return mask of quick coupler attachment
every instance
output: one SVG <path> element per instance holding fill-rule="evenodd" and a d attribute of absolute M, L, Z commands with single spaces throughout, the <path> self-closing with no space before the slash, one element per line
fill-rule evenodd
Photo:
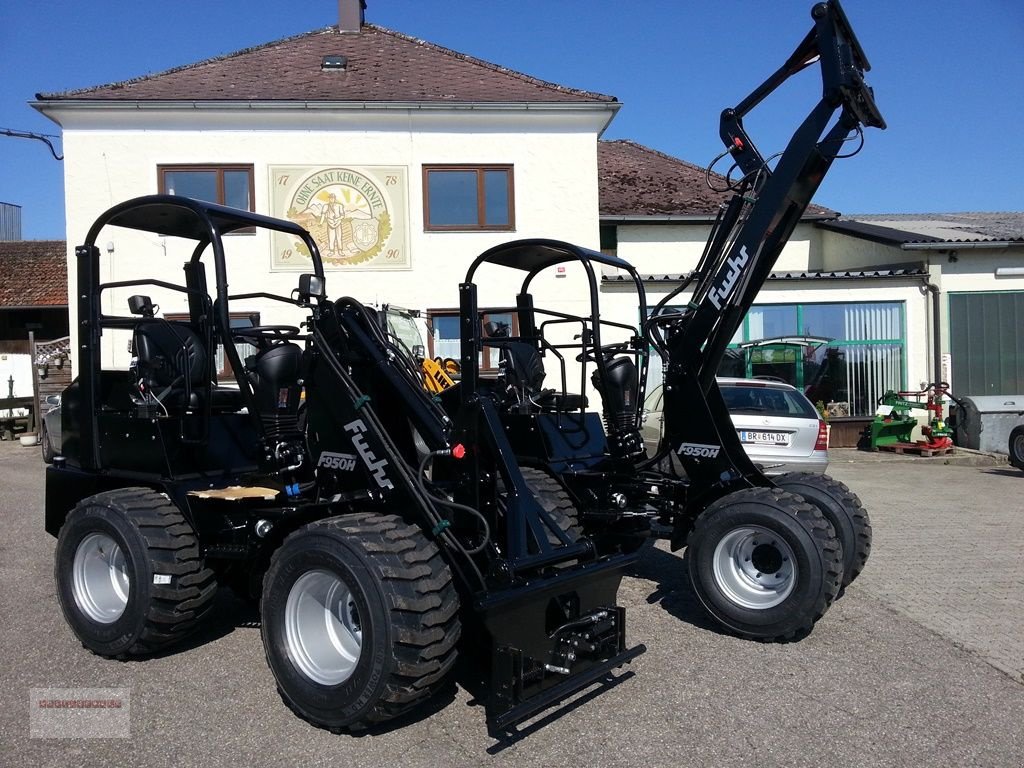
<path fill-rule="evenodd" d="M 497 735 L 581 690 L 606 679 L 613 670 L 629 662 L 647 649 L 642 645 L 626 649 L 625 609 L 617 605 L 616 599 L 624 568 L 636 560 L 635 554 L 617 556 L 568 568 L 535 579 L 524 585 L 493 593 L 476 604 L 492 641 L 491 685 L 487 703 L 487 719 L 490 732 Z"/>

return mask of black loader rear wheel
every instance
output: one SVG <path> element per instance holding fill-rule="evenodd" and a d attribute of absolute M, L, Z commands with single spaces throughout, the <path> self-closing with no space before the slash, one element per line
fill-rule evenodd
<path fill-rule="evenodd" d="M 1024 426 L 1018 426 L 1013 429 L 1010 434 L 1008 444 L 1008 455 L 1010 464 L 1020 469 L 1024 470 Z"/>
<path fill-rule="evenodd" d="M 804 472 L 793 472 L 772 478 L 777 487 L 800 496 L 807 502 L 815 506 L 833 526 L 842 545 L 844 558 L 842 588 L 848 587 L 862 571 L 870 554 L 872 539 L 872 530 L 868 514 L 858 497 L 845 484 L 826 475 Z"/>
<path fill-rule="evenodd" d="M 435 544 L 417 527 L 394 515 L 357 514 L 320 520 L 290 535 L 276 552 L 265 577 L 262 599 L 262 635 L 267 659 L 284 701 L 300 716 L 318 726 L 334 730 L 365 728 L 392 719 L 421 703 L 442 686 L 454 664 L 460 631 L 459 602 L 450 571 Z"/>
<path fill-rule="evenodd" d="M 746 638 L 770 641 L 790 640 L 805 635 L 829 607 L 839 592 L 842 573 L 842 547 L 831 526 L 816 508 L 779 489 L 755 488 L 734 492 L 713 503 L 698 518 L 689 537 L 685 557 L 691 582 L 701 603 L 723 626 Z"/>
<path fill-rule="evenodd" d="M 530 467 L 521 467 L 521 473 L 526 484 L 534 494 L 542 506 L 552 517 L 556 525 L 574 542 L 583 536 L 578 510 L 566 491 L 556 479 L 541 469 Z M 559 543 L 554 535 L 549 533 L 549 542 L 553 544 Z"/>
<path fill-rule="evenodd" d="M 59 533 L 55 554 L 55 576 L 57 595 L 66 620 L 84 646 L 103 657 L 122 657 L 154 653 L 180 640 L 193 630 L 212 607 L 217 586 L 213 571 L 204 565 L 192 527 L 167 497 L 148 488 L 124 488 L 87 497 L 70 513 Z"/>

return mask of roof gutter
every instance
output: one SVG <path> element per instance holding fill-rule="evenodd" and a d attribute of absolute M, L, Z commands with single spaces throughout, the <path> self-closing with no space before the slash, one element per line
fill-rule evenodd
<path fill-rule="evenodd" d="M 825 281 L 876 280 L 890 280 L 917 281 L 928 278 L 927 272 L 911 272 L 902 274 L 801 274 L 783 273 L 771 273 L 766 280 L 771 282 L 782 281 L 795 281 L 816 282 Z M 645 274 L 640 276 L 642 281 L 646 283 L 661 283 L 676 284 L 688 279 L 692 272 L 678 275 L 664 274 Z M 624 279 L 614 275 L 602 274 L 602 283 L 629 282 Z"/>
<path fill-rule="evenodd" d="M 716 220 L 716 213 L 701 214 L 603 214 L 598 217 L 601 224 L 647 224 L 702 223 L 713 224 Z M 831 214 L 810 213 L 801 217 L 801 221 L 826 221 L 836 218 Z"/>
<path fill-rule="evenodd" d="M 622 106 L 621 102 L 449 102 L 318 100 L 153 100 L 36 99 L 28 104 L 53 121 L 59 123 L 51 113 L 62 111 L 85 112 L 162 111 L 203 111 L 258 112 L 272 111 L 357 112 L 391 112 L 395 111 L 440 112 L 608 112 L 609 116 L 600 130 L 602 134 Z"/>
<path fill-rule="evenodd" d="M 949 251 L 990 249 L 1001 250 L 1016 246 L 1019 247 L 1024 246 L 1024 240 L 1019 241 L 998 241 L 976 242 L 943 241 L 922 243 L 900 243 L 901 250 L 912 251 Z"/>

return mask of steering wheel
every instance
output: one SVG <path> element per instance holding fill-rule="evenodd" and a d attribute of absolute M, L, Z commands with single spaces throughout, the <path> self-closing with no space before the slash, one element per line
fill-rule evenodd
<path fill-rule="evenodd" d="M 601 346 L 597 351 L 603 357 L 608 357 L 632 350 L 631 342 L 618 342 L 620 343 L 609 344 Z M 577 362 L 596 362 L 596 358 L 593 349 L 589 349 L 582 352 L 575 358 Z"/>
<path fill-rule="evenodd" d="M 253 342 L 262 349 L 267 346 L 271 346 L 277 343 L 282 343 L 298 337 L 301 333 L 299 327 L 287 325 L 267 325 L 263 326 L 239 327 L 231 329 L 232 336 Z"/>

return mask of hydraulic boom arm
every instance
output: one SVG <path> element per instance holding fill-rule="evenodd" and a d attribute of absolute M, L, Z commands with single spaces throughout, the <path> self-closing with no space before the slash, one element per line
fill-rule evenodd
<path fill-rule="evenodd" d="M 740 444 L 714 378 L 730 342 L 831 165 L 849 139 L 863 136 L 863 126 L 886 128 L 863 74 L 871 67 L 838 1 L 830 0 L 812 7 L 813 28 L 781 67 L 735 107 L 722 111 L 720 131 L 726 150 L 743 177 L 729 184 L 735 195 L 722 209 L 700 262 L 688 280 L 660 301 L 645 326 L 645 334 L 666 362 L 665 437 L 659 456 L 670 449 L 678 453 L 692 481 L 691 494 L 711 500 L 728 491 L 743 476 L 748 484 L 769 484 L 750 462 Z M 821 65 L 822 97 L 802 122 L 772 170 L 744 129 L 743 118 L 788 79 L 815 62 Z M 667 303 L 693 283 L 693 297 L 683 312 L 664 312 Z"/>
<path fill-rule="evenodd" d="M 864 126 L 885 128 L 885 122 L 875 104 L 872 91 L 862 76 L 871 67 L 851 28 L 838 0 L 816 4 L 811 12 L 815 25 L 784 65 L 735 107 L 722 111 L 720 133 L 729 154 L 744 175 L 735 188 L 735 194 L 721 216 L 696 273 L 696 283 L 689 311 L 667 333 L 668 342 L 655 330 L 653 341 L 671 360 L 680 356 L 699 361 L 700 379 L 705 388 L 710 385 L 727 346 L 832 163 L 838 157 L 844 143 Z M 772 171 L 743 127 L 743 118 L 787 79 L 817 61 L 821 66 L 823 96 L 797 130 Z M 840 116 L 826 135 L 825 130 L 838 110 Z M 659 326 L 656 310 L 653 326 Z"/>

